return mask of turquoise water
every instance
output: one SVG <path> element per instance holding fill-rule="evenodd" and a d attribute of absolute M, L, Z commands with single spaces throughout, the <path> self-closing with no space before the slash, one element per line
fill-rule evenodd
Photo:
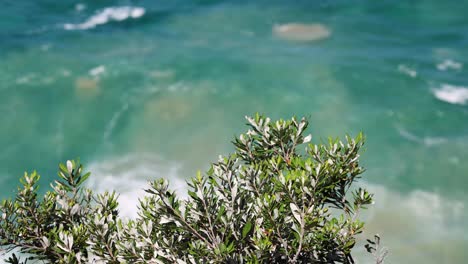
<path fill-rule="evenodd" d="M 41 173 L 43 189 L 55 176 L 58 162 L 79 157 L 93 173 L 90 186 L 98 191 L 112 188 L 121 191 L 122 214 L 132 216 L 138 196 L 148 180 L 158 177 L 169 177 L 175 188 L 183 190 L 185 178 L 208 166 L 219 155 L 232 151 L 231 139 L 245 129 L 244 116 L 259 112 L 277 118 L 295 115 L 309 117 L 315 142 L 322 138 L 364 131 L 368 139 L 362 163 L 368 169 L 362 183 L 376 193 L 376 203 L 363 218 L 368 222 L 367 238 L 378 232 L 391 252 L 388 263 L 466 263 L 468 243 L 467 207 L 468 203 L 468 39 L 468 1 L 440 1 L 193 1 L 59 1 L 49 0 L 7 1 L 0 10 L 0 198 L 12 197 L 22 172 L 36 169 Z M 328 38 L 312 42 L 289 41 L 274 32 L 274 27 L 288 23 L 321 24 L 332 33 Z M 355 249 L 360 263 L 370 263 L 363 249 Z"/>

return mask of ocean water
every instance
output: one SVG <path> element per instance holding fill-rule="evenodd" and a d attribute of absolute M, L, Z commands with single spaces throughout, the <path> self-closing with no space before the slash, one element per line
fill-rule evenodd
<path fill-rule="evenodd" d="M 164 176 L 182 193 L 185 187 L 184 179 L 207 167 L 218 155 L 232 152 L 231 139 L 246 128 L 244 116 L 260 112 L 274 118 L 287 118 L 293 115 L 309 117 L 314 141 L 363 131 L 367 137 L 366 150 L 361 159 L 367 170 L 361 183 L 375 193 L 376 203 L 363 217 L 368 224 L 363 239 L 380 233 L 384 245 L 391 251 L 387 263 L 466 263 L 468 243 L 468 63 L 468 1 L 349 1 L 339 0 L 317 1 L 266 1 L 162 0 L 109 1 L 3 0 L 0 13 L 0 198 L 12 197 L 23 171 L 37 170 L 42 176 L 43 191 L 55 177 L 59 162 L 78 157 L 93 174 L 88 185 L 98 191 L 115 189 L 121 192 L 121 213 L 126 216 L 134 216 L 136 202 L 148 180 Z M 319 24 L 330 33 L 320 41 L 299 41 L 285 38 L 275 30 L 290 23 Z M 358 263 L 372 263 L 369 256 L 362 247 L 355 249 Z"/>

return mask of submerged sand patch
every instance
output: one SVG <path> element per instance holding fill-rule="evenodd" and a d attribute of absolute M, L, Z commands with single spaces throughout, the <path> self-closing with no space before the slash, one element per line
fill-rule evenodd
<path fill-rule="evenodd" d="M 273 28 L 273 33 L 276 37 L 290 41 L 305 42 L 312 42 L 322 40 L 327 38 L 331 36 L 331 30 L 324 25 L 317 23 L 310 24 L 294 23 L 288 23 L 284 24 L 276 25 Z"/>
<path fill-rule="evenodd" d="M 74 88 L 75 86 L 75 93 L 78 97 L 83 98 L 93 98 L 99 95 L 100 93 L 100 89 L 99 82 L 97 79 L 84 77 L 78 77 L 75 81 Z"/>
<path fill-rule="evenodd" d="M 145 117 L 149 120 L 162 120 L 167 121 L 174 120 L 178 120 L 186 118 L 192 110 L 193 106 L 190 99 L 182 97 L 176 96 L 164 96 L 166 97 L 157 98 L 148 102 L 145 106 Z"/>

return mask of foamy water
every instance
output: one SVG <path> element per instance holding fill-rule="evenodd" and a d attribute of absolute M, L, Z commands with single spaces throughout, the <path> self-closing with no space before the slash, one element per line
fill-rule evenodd
<path fill-rule="evenodd" d="M 398 71 L 408 76 L 413 78 L 417 77 L 417 71 L 414 69 L 404 64 L 400 64 L 399 66 L 398 64 Z"/>
<path fill-rule="evenodd" d="M 101 66 L 98 66 L 89 70 L 89 75 L 94 76 L 96 77 L 105 73 L 106 71 L 106 67 L 103 65 L 99 65 Z"/>
<path fill-rule="evenodd" d="M 443 137 L 442 137 L 420 136 L 415 134 L 400 126 L 396 125 L 396 128 L 399 134 L 400 135 L 404 138 L 412 142 L 414 142 L 422 144 L 429 147 L 434 146 L 445 143 L 449 140 L 448 139 Z"/>
<path fill-rule="evenodd" d="M 447 59 L 442 62 L 438 64 L 437 65 L 437 69 L 441 71 L 453 70 L 457 70 L 458 71 L 462 69 L 463 65 L 462 63 L 449 59 Z"/>
<path fill-rule="evenodd" d="M 415 190 L 404 194 L 381 185 L 365 183 L 364 187 L 374 194 L 375 204 L 371 206 L 363 214 L 362 218 L 366 224 L 364 233 L 361 238 L 369 238 L 378 233 L 382 239 L 382 245 L 390 250 L 386 263 L 463 263 L 466 253 L 460 252 L 457 256 L 453 253 L 460 250 L 468 239 L 465 220 L 468 216 L 466 212 L 466 201 L 447 199 L 437 193 L 419 190 Z M 361 252 L 358 259 L 359 263 L 375 263 L 370 256 L 361 248 L 356 249 Z M 402 234 L 394 237 L 395 233 Z M 359 245 L 365 243 L 361 241 Z"/>
<path fill-rule="evenodd" d="M 123 21 L 129 19 L 137 19 L 143 16 L 146 12 L 144 8 L 138 7 L 123 6 L 121 7 L 109 7 L 97 12 L 97 13 L 86 20 L 85 22 L 76 24 L 65 24 L 63 29 L 70 30 L 82 30 L 91 29 L 97 27 L 97 26 L 106 24 L 113 21 Z M 77 6 L 77 10 L 81 11 L 81 10 L 85 9 Z"/>
<path fill-rule="evenodd" d="M 448 84 L 442 84 L 439 88 L 433 89 L 434 96 L 438 99 L 442 101 L 444 101 L 451 104 L 458 104 L 463 105 L 467 103 L 468 101 L 468 88 L 463 86 L 459 86 Z"/>
<path fill-rule="evenodd" d="M 120 215 L 125 218 L 136 218 L 139 200 L 145 196 L 144 190 L 149 188 L 149 182 L 159 178 L 163 178 L 170 179 L 170 187 L 176 190 L 181 197 L 185 197 L 186 193 L 185 181 L 180 177 L 179 172 L 181 165 L 174 162 L 167 161 L 156 155 L 148 153 L 135 153 L 123 156 L 99 160 L 89 165 L 88 170 L 92 172 L 92 176 L 88 179 L 88 187 L 98 192 L 115 191 L 119 194 L 118 202 L 119 202 Z"/>

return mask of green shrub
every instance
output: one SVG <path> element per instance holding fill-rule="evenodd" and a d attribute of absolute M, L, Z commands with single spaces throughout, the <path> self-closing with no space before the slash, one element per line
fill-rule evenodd
<path fill-rule="evenodd" d="M 351 253 L 356 241 L 356 235 L 363 231 L 363 223 L 357 219 L 360 209 L 372 203 L 372 195 L 363 189 L 351 190 L 351 185 L 364 171 L 359 164 L 359 151 L 363 144 L 363 135 L 359 135 L 354 139 L 347 136 L 345 142 L 331 140 L 326 144 L 307 144 L 305 149 L 296 149 L 312 140 L 311 135 L 305 136 L 304 132 L 308 125 L 307 120 L 280 120 L 273 122 L 268 118 L 258 115 L 254 118 L 247 118 L 249 130 L 234 140 L 235 153 L 219 159 L 204 176 L 200 173 L 188 181 L 188 199 L 181 199 L 169 188 L 166 180 L 154 180 L 146 191 L 148 195 L 140 200 L 138 218 L 129 220 L 119 219 L 116 193 L 95 194 L 81 186 L 90 174 L 84 174 L 82 165 L 71 160 L 59 166 L 59 178 L 40 201 L 37 196 L 39 175 L 35 172 L 25 175 L 21 180 L 22 186 L 13 200 L 4 200 L 0 207 L 0 243 L 9 250 L 17 249 L 32 256 L 25 259 L 39 259 L 54 263 L 293 263 L 354 263 Z M 21 263 L 13 254 L 8 263 Z"/>

